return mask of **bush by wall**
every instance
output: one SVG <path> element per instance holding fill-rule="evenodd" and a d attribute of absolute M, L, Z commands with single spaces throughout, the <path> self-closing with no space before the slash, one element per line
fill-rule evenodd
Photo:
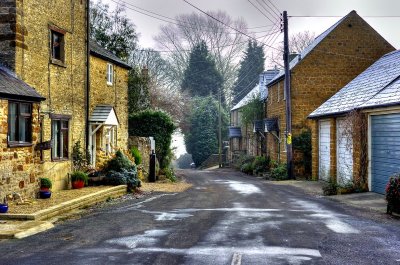
<path fill-rule="evenodd" d="M 176 128 L 170 116 L 164 112 L 160 111 L 150 110 L 145 110 L 140 112 L 129 115 L 129 135 L 132 136 L 150 137 L 154 137 L 156 144 L 155 148 L 156 150 L 157 157 L 160 163 L 160 168 L 165 168 L 169 166 L 170 161 L 170 157 L 171 151 L 170 146 L 173 132 Z"/>
<path fill-rule="evenodd" d="M 400 173 L 390 177 L 385 189 L 386 193 L 385 197 L 387 201 L 387 213 L 392 214 L 390 213 L 395 212 L 400 213 Z"/>

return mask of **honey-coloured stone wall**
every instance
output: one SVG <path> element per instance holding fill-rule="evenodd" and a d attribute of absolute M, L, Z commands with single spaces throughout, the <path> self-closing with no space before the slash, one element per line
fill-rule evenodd
<path fill-rule="evenodd" d="M 34 148 L 38 141 L 52 141 L 51 120 L 51 115 L 66 115 L 71 117 L 69 121 L 69 158 L 61 161 L 53 161 L 50 150 L 43 150 L 41 163 L 35 164 L 35 178 L 36 192 L 39 188 L 37 178 L 42 177 L 49 177 L 53 182 L 53 190 L 66 188 L 68 174 L 71 170 L 71 154 L 73 143 L 79 140 L 84 143 L 85 130 L 86 98 L 85 94 L 86 88 L 86 19 L 85 10 L 87 1 L 75 0 L 60 1 L 22 0 L 5 0 L 0 2 L 0 59 L 2 63 L 15 72 L 17 76 L 47 99 L 35 108 L 33 124 L 37 135 L 31 148 L 9 148 L 6 153 L 17 153 L 19 157 L 29 157 L 33 160 L 38 159 Z M 55 62 L 51 57 L 51 32 L 52 28 L 64 33 L 64 43 L 63 62 Z M 22 178 L 30 181 L 31 169 L 24 165 L 19 175 L 12 173 L 9 190 L 17 189 L 16 181 Z M 14 163 L 15 159 L 1 160 L 0 165 L 9 169 L 1 172 L 9 172 Z M 32 189 L 26 185 L 20 192 L 32 194 Z M 3 145 L 7 138 L 5 134 L 1 134 L 0 141 Z M 6 173 L 0 173 L 0 179 L 7 178 Z M 42 122 L 43 126 L 39 128 L 39 117 Z M 2 109 L 6 104 L 2 100 Z M 3 157 L 11 157 L 9 154 Z"/>

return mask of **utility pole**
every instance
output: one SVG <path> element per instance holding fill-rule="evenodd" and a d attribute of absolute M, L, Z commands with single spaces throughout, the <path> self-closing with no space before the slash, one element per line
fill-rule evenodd
<path fill-rule="evenodd" d="M 290 79 L 289 56 L 289 47 L 288 28 L 288 24 L 287 11 L 283 11 L 283 20 L 284 42 L 284 63 L 285 75 L 284 84 L 286 95 L 286 135 L 287 157 L 287 171 L 289 179 L 294 179 L 293 166 L 293 158 L 292 141 L 291 106 L 291 99 L 290 90 L 291 92 L 290 83 Z"/>
<path fill-rule="evenodd" d="M 222 168 L 222 138 L 221 117 L 221 107 L 222 95 L 221 97 L 222 90 L 220 87 L 218 91 L 219 97 L 219 114 L 218 118 L 219 136 L 219 168 Z"/>

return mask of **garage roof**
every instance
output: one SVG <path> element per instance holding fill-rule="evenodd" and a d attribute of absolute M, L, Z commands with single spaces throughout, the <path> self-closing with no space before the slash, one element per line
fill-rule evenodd
<path fill-rule="evenodd" d="M 397 104 L 400 102 L 400 83 L 399 79 L 400 75 L 400 50 L 398 50 L 387 54 L 382 57 L 344 87 L 309 115 L 310 118 L 314 118 L 320 116 L 325 116 L 345 113 L 355 109 L 367 108 Z"/>

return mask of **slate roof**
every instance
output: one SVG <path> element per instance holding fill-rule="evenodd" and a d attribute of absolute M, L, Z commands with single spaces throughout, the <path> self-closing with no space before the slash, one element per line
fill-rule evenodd
<path fill-rule="evenodd" d="M 106 122 L 110 114 L 113 110 L 113 106 L 109 105 L 97 105 L 93 111 L 92 115 L 90 116 L 89 121 L 94 122 L 98 122 L 102 123 Z"/>
<path fill-rule="evenodd" d="M 274 69 L 270 70 L 268 70 L 259 75 L 264 77 L 261 77 L 260 76 L 260 81 L 249 93 L 234 106 L 231 110 L 232 111 L 239 109 L 244 106 L 248 104 L 252 99 L 257 97 L 260 93 L 263 86 L 269 82 L 279 71 L 280 70 Z M 262 81 L 261 78 L 263 79 Z"/>
<path fill-rule="evenodd" d="M 334 115 L 348 112 L 354 109 L 370 108 L 395 104 L 400 103 L 400 49 L 387 54 L 382 57 L 358 76 L 350 82 L 308 116 L 312 118 L 321 116 Z"/>
<path fill-rule="evenodd" d="M 102 47 L 93 40 L 91 40 L 90 43 L 90 54 L 108 61 L 110 61 L 122 67 L 127 69 L 131 69 L 132 67 L 118 57 L 113 53 L 109 51 Z"/>
<path fill-rule="evenodd" d="M 21 100 L 25 100 L 37 102 L 45 100 L 45 98 L 40 95 L 36 90 L 18 78 L 16 76 L 13 72 L 4 67 L 0 67 L 0 97 L 3 98 Z"/>
<path fill-rule="evenodd" d="M 252 99 L 256 98 L 259 94 L 260 88 L 258 84 L 249 92 L 249 93 L 234 106 L 231 110 L 232 111 L 239 109 L 248 104 Z"/>
<path fill-rule="evenodd" d="M 329 28 L 314 39 L 314 41 L 308 46 L 299 54 L 290 61 L 289 66 L 290 70 L 291 70 L 302 60 L 317 46 L 340 24 L 349 16 L 352 14 L 356 14 L 356 11 L 353 10 L 348 14 L 342 18 Z M 284 70 L 281 70 L 278 75 L 275 76 L 267 85 L 268 87 L 274 84 L 280 80 L 284 78 L 285 73 Z"/>

